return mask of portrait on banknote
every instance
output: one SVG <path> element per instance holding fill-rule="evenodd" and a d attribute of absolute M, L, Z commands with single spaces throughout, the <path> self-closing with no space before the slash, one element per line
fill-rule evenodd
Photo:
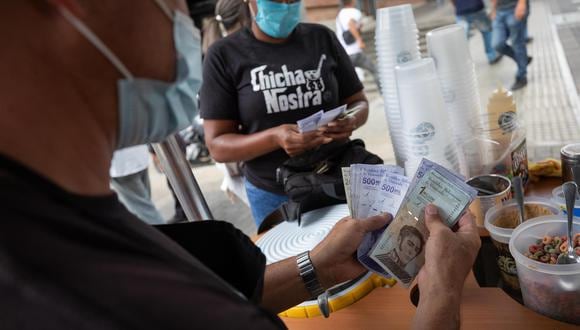
<path fill-rule="evenodd" d="M 381 252 L 371 255 L 372 259 L 376 261 L 402 282 L 408 286 L 419 270 L 424 263 L 424 248 L 428 233 L 423 221 L 418 221 L 414 215 L 410 214 L 409 210 L 403 206 L 397 216 L 398 221 L 391 223 L 383 235 L 384 239 L 379 242 L 375 250 Z"/>

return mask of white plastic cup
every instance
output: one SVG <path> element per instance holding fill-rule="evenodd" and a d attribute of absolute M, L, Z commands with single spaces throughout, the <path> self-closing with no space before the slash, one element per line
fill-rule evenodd
<path fill-rule="evenodd" d="M 430 56 L 434 58 L 438 69 L 445 70 L 454 70 L 460 67 L 466 66 L 472 63 L 472 59 L 469 51 L 469 47 L 465 30 L 461 25 L 455 24 L 450 25 L 435 29 L 427 33 L 426 37 L 427 47 Z"/>
<path fill-rule="evenodd" d="M 376 30 L 387 30 L 391 29 L 395 27 L 412 26 L 416 26 L 416 24 L 412 8 L 412 6 L 408 4 L 394 6 L 377 9 Z"/>

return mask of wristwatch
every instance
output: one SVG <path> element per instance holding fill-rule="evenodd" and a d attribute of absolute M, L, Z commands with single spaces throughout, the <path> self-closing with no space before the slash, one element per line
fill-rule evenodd
<path fill-rule="evenodd" d="M 296 259 L 300 275 L 304 283 L 307 290 L 312 298 L 316 298 L 324 292 L 324 290 L 321 285 L 317 277 L 315 269 L 312 263 L 309 255 L 309 251 L 305 251 L 297 255 Z"/>

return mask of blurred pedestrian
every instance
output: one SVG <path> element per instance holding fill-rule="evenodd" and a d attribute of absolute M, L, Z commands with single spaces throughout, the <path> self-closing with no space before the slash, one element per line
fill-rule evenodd
<path fill-rule="evenodd" d="M 497 53 L 493 47 L 492 42 L 492 23 L 486 12 L 484 4 L 482 0 L 451 0 L 452 3 L 455 7 L 456 23 L 464 27 L 466 32 L 466 37 L 469 39 L 472 26 L 481 32 L 485 50 L 488 61 L 491 65 L 498 63 L 502 56 L 503 55 Z"/>
<path fill-rule="evenodd" d="M 527 4 L 526 0 L 492 0 L 492 7 L 491 16 L 493 19 L 493 33 L 492 42 L 496 51 L 513 59 L 516 63 L 518 68 L 514 83 L 511 88 L 512 92 L 527 86 L 527 67 L 533 59 L 528 55 L 526 45 L 526 21 L 528 13 Z M 506 44 L 509 38 L 511 45 Z"/>
<path fill-rule="evenodd" d="M 215 7 L 215 16 L 210 19 L 204 30 L 202 43 L 204 55 L 211 45 L 217 41 L 230 35 L 242 28 L 250 28 L 252 19 L 248 4 L 248 0 L 218 0 Z M 242 168 L 243 162 L 216 163 L 217 168 L 225 175 L 220 188 L 225 192 L 232 202 L 239 200 L 249 206 L 249 203 L 245 188 Z"/>
<path fill-rule="evenodd" d="M 188 220 L 186 216 L 185 212 L 168 178 L 166 178 L 167 185 L 170 191 L 174 201 L 174 215 L 166 223 L 175 223 L 184 222 Z M 162 165 L 155 151 L 151 145 L 148 145 L 148 150 L 152 157 L 154 165 L 158 172 L 165 173 Z M 182 153 L 185 154 L 186 150 L 185 142 L 184 141 L 180 134 L 173 134 L 179 146 Z"/>
<path fill-rule="evenodd" d="M 125 206 L 132 213 L 142 220 L 150 224 L 161 224 L 165 222 L 156 208 L 151 199 L 151 191 L 148 171 L 149 163 L 149 153 L 146 145 L 139 145 L 116 151 L 113 156 L 110 170 L 111 182 L 111 188 L 116 192 L 119 199 Z"/>
<path fill-rule="evenodd" d="M 203 32 L 202 48 L 204 55 L 213 43 L 235 32 L 244 27 L 250 27 L 252 19 L 248 5 L 248 0 L 218 0 L 215 6 L 215 16 L 210 18 L 208 23 Z"/>
<path fill-rule="evenodd" d="M 380 83 L 376 66 L 372 60 L 363 52 L 366 46 L 361 34 L 361 27 L 362 13 L 356 6 L 356 0 L 342 0 L 343 7 L 339 12 L 336 19 L 336 34 L 339 41 L 349 56 L 354 67 L 355 66 L 366 70 L 371 73 L 380 92 L 381 92 Z"/>

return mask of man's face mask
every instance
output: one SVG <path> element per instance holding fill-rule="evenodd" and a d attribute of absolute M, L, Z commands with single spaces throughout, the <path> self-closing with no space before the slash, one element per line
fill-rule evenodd
<path fill-rule="evenodd" d="M 118 139 L 116 148 L 120 149 L 135 145 L 160 142 L 172 134 L 190 125 L 197 111 L 197 103 L 196 96 L 201 84 L 201 59 L 200 34 L 189 17 L 177 10 L 172 14 L 167 4 L 160 0 L 154 0 L 173 22 L 174 41 L 177 55 L 177 67 L 176 81 L 172 83 L 142 78 L 134 78 L 127 68 L 107 46 L 81 21 L 65 8 L 60 7 L 61 14 L 121 72 L 125 79 L 118 80 L 119 110 L 119 126 Z"/>
<path fill-rule="evenodd" d="M 296 1 L 292 3 L 281 3 L 270 0 L 257 0 L 257 14 L 255 18 L 257 24 L 262 31 L 269 36 L 275 38 L 287 38 L 300 21 L 301 14 L 300 11 L 301 1 Z"/>

